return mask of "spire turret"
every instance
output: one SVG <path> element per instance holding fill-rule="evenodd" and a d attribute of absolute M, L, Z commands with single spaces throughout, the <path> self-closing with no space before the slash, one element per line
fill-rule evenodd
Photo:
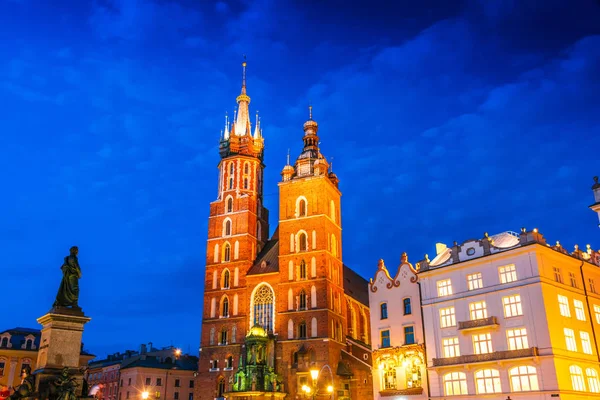
<path fill-rule="evenodd" d="M 225 127 L 223 139 L 225 140 L 229 140 L 229 124 L 228 115 L 226 111 L 225 118 Z"/>
<path fill-rule="evenodd" d="M 262 136 L 260 128 L 260 123 L 259 114 L 257 110 L 256 115 L 256 121 L 254 133 L 253 138 L 256 139 L 260 138 Z"/>

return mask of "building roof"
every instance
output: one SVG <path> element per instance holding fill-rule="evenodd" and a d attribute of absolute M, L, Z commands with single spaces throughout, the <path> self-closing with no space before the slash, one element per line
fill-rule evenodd
<path fill-rule="evenodd" d="M 252 267 L 248 270 L 247 275 L 256 275 L 279 272 L 279 242 L 278 237 L 276 240 L 275 235 L 265 245 L 257 257 Z"/>
<path fill-rule="evenodd" d="M 343 272 L 344 280 L 343 284 L 344 288 L 344 293 L 359 302 L 365 305 L 365 306 L 369 306 L 368 285 L 368 281 L 362 277 L 357 273 L 347 266 L 343 265 L 344 269 Z"/>
<path fill-rule="evenodd" d="M 10 346 L 7 346 L 7 348 L 18 350 L 22 350 L 20 349 L 37 351 L 39 347 L 40 342 L 41 332 L 39 329 L 35 329 L 27 328 L 17 327 L 0 332 L 0 335 L 7 333 L 11 336 L 9 340 Z M 34 335 L 33 347 L 29 349 L 23 349 L 26 341 L 26 336 Z"/>
<path fill-rule="evenodd" d="M 520 233 L 511 232 L 509 231 L 490 236 L 486 233 L 482 239 L 470 239 L 459 244 L 455 241 L 453 246 L 449 247 L 442 244 L 438 244 L 438 253 L 434 259 L 430 261 L 428 256 L 423 260 L 416 264 L 416 268 L 419 273 L 452 265 L 474 259 L 491 255 L 534 244 L 543 245 L 553 250 L 566 255 L 595 265 L 600 266 L 600 251 L 594 251 L 589 244 L 586 246 L 586 250 L 582 250 L 576 244 L 573 252 L 568 252 L 557 240 L 556 245 L 552 246 L 547 243 L 543 235 L 536 229 L 528 231 L 523 227 Z"/>
<path fill-rule="evenodd" d="M 141 356 L 130 363 L 126 365 L 122 366 L 121 370 L 139 367 L 143 368 L 164 369 L 170 369 L 196 371 L 198 367 L 198 358 L 193 356 L 183 356 L 171 363 L 170 360 L 164 361 L 159 357 L 153 356 Z"/>

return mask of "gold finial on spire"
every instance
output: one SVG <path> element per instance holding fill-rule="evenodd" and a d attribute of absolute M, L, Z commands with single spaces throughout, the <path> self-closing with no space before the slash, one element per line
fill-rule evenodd
<path fill-rule="evenodd" d="M 285 165 L 290 165 L 290 150 L 288 147 L 287 156 L 287 164 Z"/>
<path fill-rule="evenodd" d="M 243 70 L 242 79 L 242 89 L 244 94 L 245 94 L 246 80 L 246 68 L 247 64 L 246 59 L 246 55 L 243 55 L 244 59 L 244 60 L 242 63 Z"/>
<path fill-rule="evenodd" d="M 312 105 L 309 101 L 309 120 L 312 120 Z"/>

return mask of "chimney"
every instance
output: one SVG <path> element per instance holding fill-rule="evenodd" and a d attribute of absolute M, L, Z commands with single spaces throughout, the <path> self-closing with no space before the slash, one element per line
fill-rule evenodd
<path fill-rule="evenodd" d="M 140 353 L 141 355 L 146 354 L 147 349 L 146 344 L 142 344 L 140 347 Z"/>
<path fill-rule="evenodd" d="M 590 205 L 589 208 L 593 211 L 597 213 L 600 221 L 600 185 L 598 176 L 596 176 L 592 179 L 594 179 L 594 185 L 591 187 L 593 191 L 594 195 L 594 204 Z M 600 223 L 599 226 L 600 228 Z"/>

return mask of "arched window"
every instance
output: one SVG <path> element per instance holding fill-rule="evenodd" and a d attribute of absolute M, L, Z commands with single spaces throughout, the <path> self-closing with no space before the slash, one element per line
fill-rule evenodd
<path fill-rule="evenodd" d="M 214 248 L 214 261 L 216 264 L 219 260 L 219 244 L 217 243 Z"/>
<path fill-rule="evenodd" d="M 305 339 L 307 336 L 307 329 L 306 324 L 303 320 L 298 326 L 298 337 L 301 339 Z"/>
<path fill-rule="evenodd" d="M 235 294 L 233 300 L 233 315 L 237 315 L 238 313 L 238 304 L 239 300 L 238 294 Z"/>
<path fill-rule="evenodd" d="M 232 356 L 228 356 L 226 359 L 226 363 L 225 368 L 230 369 L 234 368 L 233 367 L 233 358 Z"/>
<path fill-rule="evenodd" d="M 582 369 L 579 366 L 575 365 L 571 365 L 569 369 L 570 371 L 571 380 L 572 384 L 572 389 L 576 391 L 586 391 L 585 386 Z"/>
<path fill-rule="evenodd" d="M 228 189 L 233 189 L 234 177 L 232 176 L 229 177 L 229 182 Z"/>
<path fill-rule="evenodd" d="M 222 301 L 221 314 L 222 317 L 229 317 L 229 302 L 227 297 L 225 296 Z"/>
<path fill-rule="evenodd" d="M 317 308 L 317 298 L 316 287 L 313 285 L 311 288 L 311 308 Z"/>
<path fill-rule="evenodd" d="M 256 288 L 252 296 L 251 305 L 251 325 L 258 325 L 269 331 L 273 331 L 274 317 L 274 293 L 270 286 L 263 284 Z"/>
<path fill-rule="evenodd" d="M 244 165 L 244 174 L 247 174 L 245 175 L 249 174 L 249 165 L 247 161 Z"/>
<path fill-rule="evenodd" d="M 495 369 L 486 369 L 475 372 L 475 381 L 477 394 L 498 393 L 502 392 L 501 388 L 501 384 L 499 375 L 499 371 Z"/>
<path fill-rule="evenodd" d="M 459 395 L 464 395 L 468 394 L 466 375 L 464 372 L 451 372 L 443 375 L 444 389 L 444 393 L 446 396 Z"/>
<path fill-rule="evenodd" d="M 225 345 L 228 344 L 228 332 L 226 328 L 224 327 L 221 331 L 220 339 L 220 343 L 221 345 Z"/>
<path fill-rule="evenodd" d="M 307 207 L 306 200 L 304 199 L 300 199 L 298 203 L 298 216 L 301 217 L 305 217 L 307 213 Z"/>
<path fill-rule="evenodd" d="M 509 376 L 512 388 L 512 391 L 516 392 L 525 391 L 535 391 L 539 390 L 537 374 L 536 368 L 532 366 L 519 366 L 509 370 Z"/>
<path fill-rule="evenodd" d="M 230 273 L 228 269 L 226 269 L 223 271 L 222 282 L 222 287 L 225 289 L 229 289 L 230 287 Z"/>
<path fill-rule="evenodd" d="M 244 189 L 248 189 L 249 184 L 247 183 L 249 183 L 248 178 L 244 178 Z"/>
<path fill-rule="evenodd" d="M 306 251 L 308 247 L 307 244 L 307 237 L 306 233 L 302 232 L 301 231 L 298 235 L 298 250 L 301 251 Z"/>
<path fill-rule="evenodd" d="M 333 221 L 336 222 L 336 213 L 335 204 L 333 200 L 331 200 L 330 203 L 330 216 Z"/>
<path fill-rule="evenodd" d="M 292 320 L 290 318 L 288 321 L 288 339 L 293 339 L 294 335 L 294 329 L 293 325 L 294 325 Z M 294 362 L 297 363 L 297 362 L 298 361 Z"/>
<path fill-rule="evenodd" d="M 8 337 L 3 337 L 1 343 L 1 347 L 8 347 Z"/>
<path fill-rule="evenodd" d="M 223 236 L 230 236 L 232 232 L 232 224 L 230 219 L 227 219 L 224 221 Z"/>
<path fill-rule="evenodd" d="M 226 206 L 226 212 L 229 213 L 233 212 L 233 197 L 229 196 L 227 197 Z"/>
<path fill-rule="evenodd" d="M 33 340 L 29 339 L 27 339 L 26 342 L 25 350 L 26 349 L 30 350 L 32 348 Z"/>
<path fill-rule="evenodd" d="M 293 310 L 293 290 L 290 288 L 289 287 L 288 294 L 288 310 Z"/>
<path fill-rule="evenodd" d="M 225 378 L 221 377 L 218 381 L 217 388 L 217 398 L 224 398 L 225 388 Z"/>
<path fill-rule="evenodd" d="M 596 370 L 592 368 L 587 368 L 586 371 L 588 386 L 589 391 L 593 393 L 600 393 L 600 385 L 598 377 L 598 374 Z"/>
<path fill-rule="evenodd" d="M 213 297 L 211 300 L 211 305 L 210 314 L 211 318 L 214 318 L 216 315 L 216 298 Z"/>
<path fill-rule="evenodd" d="M 336 236 L 332 234 L 331 237 L 331 252 L 334 257 L 337 257 L 338 251 L 337 241 Z"/>
<path fill-rule="evenodd" d="M 234 173 L 234 162 L 231 162 L 229 165 L 230 169 L 229 173 L 232 174 Z"/>
<path fill-rule="evenodd" d="M 317 320 L 314 316 L 311 321 L 311 337 L 316 337 L 318 336 L 317 327 Z"/>
<path fill-rule="evenodd" d="M 229 243 L 225 243 L 223 247 L 223 261 L 228 262 L 230 261 L 231 255 L 231 247 Z"/>
<path fill-rule="evenodd" d="M 305 310 L 306 308 L 306 294 L 303 288 L 300 292 L 299 297 L 299 309 L 301 310 Z"/>
<path fill-rule="evenodd" d="M 406 298 L 404 299 L 403 300 L 403 305 L 404 315 L 408 315 L 412 314 L 411 303 L 411 302 L 410 298 Z"/>
<path fill-rule="evenodd" d="M 300 279 L 306 279 L 307 277 L 306 264 L 304 260 L 301 260 L 301 262 L 299 268 L 299 273 Z"/>

